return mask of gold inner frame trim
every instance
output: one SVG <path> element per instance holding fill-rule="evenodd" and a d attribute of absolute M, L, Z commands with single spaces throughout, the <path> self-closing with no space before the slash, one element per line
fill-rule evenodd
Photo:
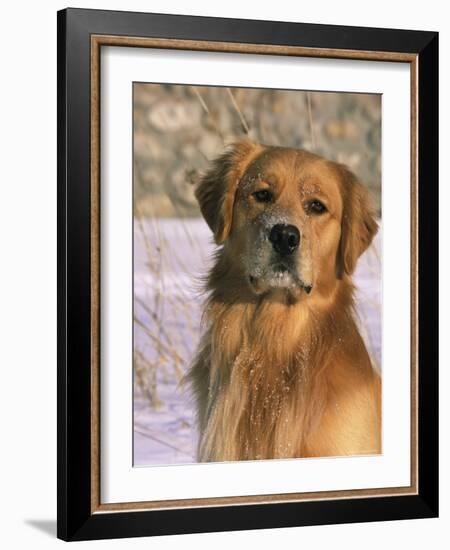
<path fill-rule="evenodd" d="M 418 494 L 418 275 L 418 118 L 418 58 L 416 54 L 390 52 L 335 49 L 223 42 L 118 36 L 112 35 L 91 35 L 90 94 L 90 110 L 91 120 L 90 137 L 91 165 L 90 169 L 91 187 L 91 398 L 91 513 L 99 513 L 127 511 L 257 504 L 374 497 L 413 495 Z M 100 446 L 100 244 L 100 88 L 101 84 L 100 57 L 101 46 L 136 47 L 215 52 L 363 60 L 399 62 L 410 64 L 411 104 L 410 126 L 411 134 L 411 286 L 411 454 L 410 458 L 411 486 L 371 489 L 362 489 L 305 493 L 291 493 L 260 495 L 112 503 L 101 503 Z"/>

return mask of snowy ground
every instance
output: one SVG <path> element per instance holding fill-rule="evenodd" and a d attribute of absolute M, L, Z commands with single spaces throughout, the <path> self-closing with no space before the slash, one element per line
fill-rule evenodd
<path fill-rule="evenodd" d="M 213 247 L 210 230 L 201 218 L 189 219 L 158 219 L 135 222 L 134 265 L 135 324 L 134 335 L 135 365 L 141 365 L 139 372 L 148 387 L 147 395 L 142 391 L 135 374 L 134 409 L 134 466 L 195 462 L 195 452 L 197 439 L 192 402 L 179 382 L 189 363 L 198 342 L 202 301 L 200 290 L 202 277 L 208 268 Z M 381 238 L 379 233 L 374 244 L 360 260 L 354 277 L 358 288 L 358 313 L 361 323 L 361 330 L 376 367 L 381 366 L 381 275 L 380 264 Z"/>

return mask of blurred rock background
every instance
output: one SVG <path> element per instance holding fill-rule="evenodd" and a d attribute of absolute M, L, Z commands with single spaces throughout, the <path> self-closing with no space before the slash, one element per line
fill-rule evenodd
<path fill-rule="evenodd" d="M 221 153 L 225 145 L 246 136 L 266 144 L 303 148 L 347 165 L 372 191 L 379 213 L 381 209 L 381 95 L 280 90 L 189 86 L 134 83 L 134 169 L 135 207 L 142 216 L 173 217 L 192 217 L 200 215 L 193 193 L 194 185 L 208 166 L 209 161 Z"/>

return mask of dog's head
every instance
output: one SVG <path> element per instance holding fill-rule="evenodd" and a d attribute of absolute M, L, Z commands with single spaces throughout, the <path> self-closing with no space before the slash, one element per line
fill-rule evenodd
<path fill-rule="evenodd" d="M 267 146 L 243 141 L 233 145 L 215 161 L 196 189 L 196 194 L 203 216 L 213 232 L 217 244 L 222 244 L 245 281 L 256 294 L 283 291 L 298 299 L 316 294 L 327 294 L 335 285 L 337 280 L 352 274 L 358 258 L 370 244 L 377 230 L 377 226 L 367 190 L 346 167 L 302 150 Z"/>

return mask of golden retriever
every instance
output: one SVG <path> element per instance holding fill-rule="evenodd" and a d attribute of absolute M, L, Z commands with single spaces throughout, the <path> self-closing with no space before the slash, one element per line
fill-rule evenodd
<path fill-rule="evenodd" d="M 354 319 L 353 287 L 351 279 L 357 260 L 370 244 L 377 230 L 377 225 L 367 190 L 346 167 L 306 151 L 241 141 L 231 146 L 212 166 L 196 187 L 196 195 L 202 213 L 219 247 L 207 281 L 208 300 L 204 314 L 207 326 L 188 376 L 196 398 L 200 438 L 198 452 L 199 461 L 220 461 L 372 454 L 381 453 L 381 381 L 372 365 Z"/>

